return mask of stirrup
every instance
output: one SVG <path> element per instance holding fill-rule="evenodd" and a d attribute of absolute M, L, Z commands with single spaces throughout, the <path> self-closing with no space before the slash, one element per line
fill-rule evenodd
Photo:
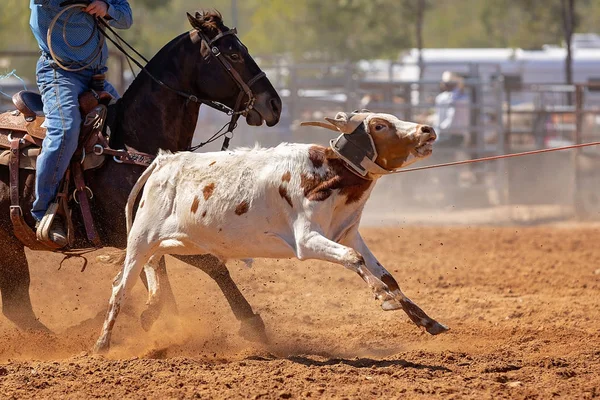
<path fill-rule="evenodd" d="M 56 216 L 59 206 L 59 202 L 54 202 L 50 204 L 46 213 L 40 222 L 36 230 L 36 234 L 37 240 L 41 242 L 45 245 L 52 248 L 57 249 L 64 247 L 68 244 L 68 237 L 64 244 L 54 242 L 50 237 L 50 233 L 52 225 Z"/>

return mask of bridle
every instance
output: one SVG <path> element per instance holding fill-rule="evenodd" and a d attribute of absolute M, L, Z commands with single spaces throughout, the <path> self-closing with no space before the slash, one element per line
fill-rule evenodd
<path fill-rule="evenodd" d="M 251 86 L 266 76 L 263 70 L 247 82 L 240 75 L 222 53 L 216 43 L 225 36 L 234 35 L 237 37 L 237 32 L 236 28 L 232 28 L 226 31 L 219 32 L 214 38 L 210 39 L 200 30 L 195 29 L 189 33 L 193 43 L 203 42 L 205 46 L 209 49 L 209 57 L 215 58 L 239 87 L 240 91 L 235 104 L 234 108 L 213 100 L 207 99 L 202 99 L 192 94 L 173 88 L 157 78 L 132 56 L 118 43 L 106 34 L 103 28 L 99 31 L 120 50 L 127 58 L 133 62 L 156 83 L 172 92 L 186 98 L 186 104 L 190 102 L 206 105 L 217 110 L 225 113 L 231 117 L 231 121 L 222 128 L 206 141 L 194 146 L 190 145 L 186 150 L 193 151 L 224 136 L 224 141 L 221 150 L 226 150 L 233 135 L 233 131 L 237 125 L 237 121 L 240 115 L 245 115 L 254 108 L 256 97 L 252 91 Z M 147 63 L 149 62 L 145 57 L 138 52 L 111 28 L 103 18 L 97 19 L 102 26 L 110 31 L 113 35 Z M 244 97 L 248 98 L 245 104 L 241 105 Z M 227 130 L 223 132 L 226 126 Z"/>
<path fill-rule="evenodd" d="M 210 52 L 210 56 L 218 60 L 239 87 L 240 91 L 235 108 L 229 113 L 232 115 L 241 115 L 245 114 L 253 108 L 256 99 L 250 87 L 259 80 L 267 75 L 262 71 L 255 76 L 246 83 L 242 78 L 238 72 L 234 69 L 230 63 L 215 44 L 218 40 L 226 36 L 231 35 L 237 36 L 237 31 L 235 27 L 224 32 L 221 32 L 212 39 L 208 39 L 203 32 L 196 30 L 192 31 L 192 42 L 197 43 L 199 38 L 207 46 Z M 243 110 L 239 110 L 244 95 L 248 96 L 248 99 Z"/>
<path fill-rule="evenodd" d="M 234 108 L 230 110 L 226 113 L 232 117 L 228 125 L 228 129 L 225 133 L 225 139 L 222 150 L 226 150 L 231 138 L 228 134 L 231 134 L 237 125 L 237 120 L 240 115 L 245 115 L 254 108 L 256 97 L 250 87 L 259 80 L 266 76 L 263 71 L 257 74 L 246 83 L 240 75 L 232 66 L 215 43 L 222 38 L 229 35 L 233 35 L 237 37 L 237 28 L 232 28 L 226 31 L 218 33 L 214 38 L 210 39 L 200 30 L 195 30 L 191 32 L 192 43 L 203 42 L 209 50 L 210 57 L 215 58 L 223 67 L 238 86 L 240 91 Z M 193 151 L 207 143 L 202 143 L 199 145 L 191 147 L 187 150 Z M 240 110 L 242 106 L 242 101 L 246 95 L 248 99 L 244 105 L 244 109 Z M 221 106 L 228 107 L 223 105 L 219 103 Z"/>

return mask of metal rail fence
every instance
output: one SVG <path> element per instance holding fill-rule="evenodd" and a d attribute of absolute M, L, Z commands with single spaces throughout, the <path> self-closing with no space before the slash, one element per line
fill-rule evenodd
<path fill-rule="evenodd" d="M 456 142 L 438 142 L 433 156 L 425 162 L 431 164 L 532 150 L 600 139 L 600 84 L 546 84 L 526 85 L 511 77 L 504 77 L 494 65 L 463 64 L 456 64 L 457 70 L 468 71 L 464 76 L 464 91 L 467 100 L 457 107 L 465 107 L 468 115 L 463 125 L 444 133 L 463 138 Z M 242 122 L 236 133 L 236 145 L 252 145 L 256 140 L 267 147 L 285 141 L 327 144 L 332 134 L 319 130 L 299 126 L 305 120 L 318 120 L 337 112 L 365 108 L 375 111 L 392 113 L 404 119 L 421 123 L 435 124 L 436 112 L 435 98 L 440 92 L 439 81 L 405 81 L 394 78 L 399 64 L 390 64 L 388 74 L 376 76 L 354 64 L 290 64 L 279 61 L 262 60 L 261 65 L 282 97 L 284 108 L 280 124 L 275 128 L 265 129 L 249 127 Z M 403 201 L 418 206 L 454 207 L 458 204 L 465 207 L 518 204 L 557 204 L 571 206 L 583 215 L 600 216 L 600 168 L 600 149 L 586 149 L 436 170 L 411 173 L 401 179 Z M 111 53 L 110 79 L 120 93 L 124 92 L 131 79 L 126 72 L 126 59 L 119 53 Z M 208 117 L 201 112 L 199 123 L 199 138 L 223 124 L 221 116 Z M 0 58 L 16 58 L 30 60 L 33 70 L 38 53 L 33 51 L 18 52 L 0 52 Z"/>

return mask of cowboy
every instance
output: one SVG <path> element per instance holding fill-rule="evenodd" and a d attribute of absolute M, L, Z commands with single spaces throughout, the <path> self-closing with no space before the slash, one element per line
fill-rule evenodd
<path fill-rule="evenodd" d="M 108 53 L 107 46 L 96 25 L 96 18 L 104 18 L 112 27 L 126 29 L 132 25 L 132 12 L 127 0 L 94 0 L 85 8 L 75 8 L 66 11 L 53 23 L 54 19 L 64 8 L 61 0 L 30 0 L 30 26 L 42 53 L 36 65 L 36 77 L 38 86 L 44 105 L 46 136 L 43 142 L 42 151 L 37 160 L 35 190 L 36 198 L 33 204 L 32 213 L 38 226 L 57 194 L 59 185 L 76 150 L 82 117 L 80 113 L 78 99 L 79 95 L 88 90 L 93 76 L 107 72 L 106 64 Z M 48 237 L 57 244 L 63 246 L 67 244 L 67 237 L 62 220 L 55 218 Z M 105 82 L 104 90 L 116 98 L 119 97 L 113 86 Z M 51 38 L 46 37 L 52 24 Z"/>
<path fill-rule="evenodd" d="M 442 79 L 440 83 L 441 92 L 435 97 L 435 105 L 436 117 L 433 126 L 439 137 L 437 145 L 442 146 L 455 147 L 468 144 L 470 137 L 469 127 L 470 125 L 469 98 L 465 91 L 463 78 L 453 72 L 445 71 L 442 75 Z"/>

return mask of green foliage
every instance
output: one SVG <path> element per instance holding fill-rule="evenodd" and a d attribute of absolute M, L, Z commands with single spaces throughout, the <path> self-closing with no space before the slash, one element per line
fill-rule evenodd
<path fill-rule="evenodd" d="M 396 58 L 402 50 L 416 46 L 416 19 L 418 0 L 237 0 L 238 28 L 241 38 L 255 55 L 287 54 L 297 61 L 341 61 L 374 58 Z M 563 36 L 562 0 L 425 0 L 423 31 L 423 47 L 506 47 L 539 48 L 544 44 L 561 44 Z M 176 35 L 190 29 L 184 12 L 193 12 L 201 7 L 221 10 L 227 25 L 233 25 L 231 8 L 234 0 L 206 0 L 201 3 L 190 0 L 130 0 L 134 15 L 134 26 L 122 35 L 144 54 L 149 57 Z M 23 0 L 0 0 L 0 50 L 36 50 L 36 45 L 28 27 L 29 3 Z M 576 0 L 576 32 L 598 32 L 598 21 L 600 17 L 600 0 Z"/>
<path fill-rule="evenodd" d="M 35 41 L 29 29 L 29 2 L 20 0 L 2 0 L 0 3 L 0 50 L 16 50 L 25 48 L 30 49 L 34 49 Z"/>
<path fill-rule="evenodd" d="M 247 35 L 249 44 L 257 49 L 259 53 L 277 52 L 290 54 L 297 59 L 316 59 L 326 61 L 356 60 L 373 57 L 395 57 L 403 49 L 409 45 L 409 33 L 402 29 L 403 22 L 403 7 L 399 2 L 387 0 L 332 0 L 328 1 L 310 0 L 295 3 L 278 0 L 259 0 L 251 10 L 252 32 Z"/>
<path fill-rule="evenodd" d="M 136 5 L 140 5 L 150 10 L 154 10 L 168 5 L 171 3 L 171 0 L 138 0 L 130 2 L 131 5 L 135 4 Z"/>

